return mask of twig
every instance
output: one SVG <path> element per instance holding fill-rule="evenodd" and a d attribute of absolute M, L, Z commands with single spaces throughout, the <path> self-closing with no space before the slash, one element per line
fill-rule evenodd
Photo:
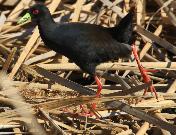
<path fill-rule="evenodd" d="M 146 113 L 139 110 L 135 109 L 124 103 L 117 101 L 115 101 L 109 104 L 110 107 L 114 107 L 114 109 L 118 109 L 120 110 L 128 113 L 135 116 L 136 117 L 144 120 L 159 127 L 169 131 L 175 134 L 176 134 L 176 126 L 161 120 Z"/>
<path fill-rule="evenodd" d="M 43 114 L 41 115 L 45 116 L 48 120 L 55 128 L 58 132 L 59 134 L 64 135 L 68 135 L 65 133 L 66 132 L 62 130 L 54 121 L 49 115 L 50 114 L 48 114 L 41 108 L 39 108 L 39 111 Z"/>

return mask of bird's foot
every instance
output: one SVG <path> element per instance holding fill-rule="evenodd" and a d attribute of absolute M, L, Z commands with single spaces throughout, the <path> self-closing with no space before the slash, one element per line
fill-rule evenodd
<path fill-rule="evenodd" d="M 83 116 L 91 117 L 95 114 L 89 110 L 85 109 L 83 105 L 80 105 L 81 113 L 82 117 Z"/>
<path fill-rule="evenodd" d="M 90 107 L 91 109 L 90 110 L 84 109 L 86 108 L 82 105 L 80 105 L 81 113 L 81 115 L 86 116 L 90 116 L 90 117 L 95 115 L 95 113 L 91 110 L 95 110 L 97 106 L 96 103 L 92 103 Z M 94 78 L 98 87 L 96 95 L 97 99 L 98 97 L 99 99 L 100 95 L 102 88 L 102 84 L 100 80 L 96 75 Z"/>
<path fill-rule="evenodd" d="M 158 95 L 154 86 L 152 84 L 149 88 L 150 91 L 153 96 L 153 92 L 154 94 L 156 99 L 158 100 Z M 143 95 L 145 96 L 148 91 L 148 89 L 145 89 Z"/>

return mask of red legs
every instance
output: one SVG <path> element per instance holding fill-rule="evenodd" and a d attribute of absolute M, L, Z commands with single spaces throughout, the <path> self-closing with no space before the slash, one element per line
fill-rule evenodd
<path fill-rule="evenodd" d="M 80 105 L 80 109 L 82 109 L 82 114 L 86 116 L 90 116 L 90 112 L 89 112 L 86 110 L 85 109 L 83 105 Z"/>
<path fill-rule="evenodd" d="M 148 76 L 147 72 L 157 72 L 157 70 L 145 70 L 143 66 L 141 65 L 140 60 L 138 56 L 137 51 L 135 44 L 132 45 L 132 50 L 136 61 L 140 72 L 142 77 L 143 77 L 144 82 L 147 83 L 151 82 L 151 78 Z M 149 91 L 150 89 L 151 93 L 154 93 L 156 98 L 157 99 L 158 99 L 158 95 L 157 95 L 155 87 L 152 85 L 149 87 Z M 146 89 L 143 94 L 144 96 L 147 92 L 147 91 Z"/>
<path fill-rule="evenodd" d="M 98 75 L 97 77 L 96 74 L 94 78 L 96 83 L 98 87 L 96 95 L 97 98 L 100 97 L 101 92 L 102 88 L 102 84 L 99 78 L 98 79 Z M 84 105 L 80 105 L 80 107 L 84 113 L 88 116 L 88 115 L 90 116 L 94 115 L 92 113 L 85 110 L 83 106 Z M 92 108 L 95 109 L 96 109 L 96 103 L 92 103 Z"/>
<path fill-rule="evenodd" d="M 98 87 L 96 95 L 97 98 L 100 97 L 101 92 L 102 88 L 102 84 L 99 78 L 98 79 L 98 75 L 97 77 L 96 74 L 94 78 Z M 93 109 L 96 109 L 96 103 L 93 103 L 92 106 Z"/>
<path fill-rule="evenodd" d="M 96 83 L 98 87 L 97 94 L 96 92 L 96 97 L 100 97 L 101 92 L 102 88 L 102 84 L 99 78 L 98 77 L 98 76 L 93 77 L 95 78 Z"/>
<path fill-rule="evenodd" d="M 145 83 L 149 83 L 151 82 L 151 78 L 148 76 L 147 72 L 159 72 L 156 70 L 149 70 L 143 69 L 145 68 L 141 65 L 137 52 L 137 50 L 134 43 L 132 46 L 132 50 L 136 61 L 140 72 L 142 77 L 143 77 L 143 79 Z M 95 78 L 96 83 L 98 87 L 98 89 L 96 95 L 97 98 L 101 96 L 100 95 L 102 88 L 102 84 L 99 78 L 98 77 L 98 76 L 93 77 Z M 158 96 L 155 88 L 152 84 L 149 88 L 150 92 L 155 94 L 156 99 L 158 99 Z M 80 109 L 81 107 L 82 109 L 85 113 L 90 115 L 91 116 L 93 115 L 89 112 L 88 114 L 87 111 L 82 107 L 84 106 L 80 105 Z M 93 109 L 96 109 L 96 103 L 93 103 L 92 106 Z M 147 91 L 146 89 L 143 94 L 144 96 L 147 92 Z"/>
<path fill-rule="evenodd" d="M 157 70 L 149 70 L 143 69 L 145 68 L 141 65 L 137 52 L 137 50 L 134 43 L 132 46 L 132 50 L 136 61 L 140 72 L 142 77 L 143 77 L 143 79 L 145 83 L 149 83 L 151 82 L 151 78 L 148 76 L 147 72 L 157 72 Z M 98 76 L 93 77 L 95 78 L 96 83 L 98 87 L 98 89 L 96 95 L 97 98 L 101 96 L 100 95 L 102 88 L 102 84 L 99 78 L 98 77 Z M 155 94 L 156 99 L 158 99 L 158 96 L 155 88 L 152 84 L 149 88 L 150 92 Z M 87 114 L 91 116 L 93 115 L 89 112 L 88 114 L 87 112 L 83 107 L 83 105 L 80 105 L 80 109 L 81 107 L 83 111 Z M 92 106 L 93 109 L 96 109 L 96 103 L 93 103 Z M 147 91 L 146 89 L 143 94 L 144 96 L 147 92 Z"/>

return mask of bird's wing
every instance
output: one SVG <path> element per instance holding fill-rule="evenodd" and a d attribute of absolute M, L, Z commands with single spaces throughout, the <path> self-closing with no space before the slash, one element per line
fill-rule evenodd
<path fill-rule="evenodd" d="M 83 49 L 81 50 L 86 50 L 87 55 L 88 53 L 89 58 L 91 58 L 96 61 L 98 60 L 101 62 L 107 61 L 110 60 L 117 58 L 129 57 L 129 56 L 131 53 L 131 46 L 127 44 L 120 43 L 118 42 L 114 39 L 112 37 L 109 33 L 102 31 L 91 31 L 89 32 L 82 32 L 79 37 L 79 38 L 77 41 L 77 46 L 81 48 Z M 97 55 L 96 56 L 96 57 L 93 56 Z"/>
<path fill-rule="evenodd" d="M 129 56 L 131 51 L 131 47 L 129 45 L 117 42 L 104 28 L 99 26 L 86 24 L 74 25 L 74 26 L 70 24 L 71 25 L 63 25 L 60 29 L 60 34 L 56 29 L 54 33 L 51 35 L 55 35 L 52 40 L 55 44 L 62 46 L 63 50 L 68 54 L 65 55 L 71 59 L 81 59 L 90 62 L 95 62 L 99 63 L 113 59 L 120 57 L 127 57 Z"/>
<path fill-rule="evenodd" d="M 128 57 L 131 53 L 131 48 L 129 45 L 120 43 L 113 39 L 111 35 L 102 27 L 93 26 L 87 25 L 81 26 L 83 25 L 69 27 L 69 25 L 64 25 L 61 30 L 56 29 L 52 34 L 49 44 L 52 43 L 54 47 L 50 47 L 57 52 L 60 52 L 74 62 L 85 71 L 91 74 L 94 74 L 96 65 L 100 64 L 100 63 L 121 57 L 121 58 L 126 57 Z"/>

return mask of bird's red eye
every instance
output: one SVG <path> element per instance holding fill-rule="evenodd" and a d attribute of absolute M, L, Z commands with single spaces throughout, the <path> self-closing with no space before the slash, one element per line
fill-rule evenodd
<path fill-rule="evenodd" d="M 39 13 L 39 10 L 35 9 L 37 10 L 33 10 L 32 13 L 35 14 L 35 15 Z"/>

